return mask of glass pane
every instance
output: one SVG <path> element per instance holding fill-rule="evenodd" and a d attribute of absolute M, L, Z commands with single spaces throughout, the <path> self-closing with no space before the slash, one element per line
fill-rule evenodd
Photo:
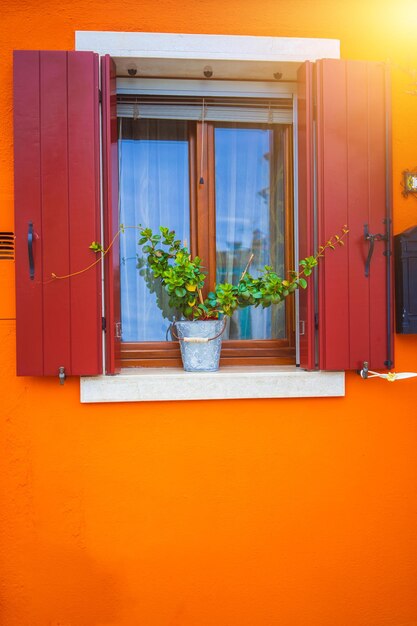
<path fill-rule="evenodd" d="M 127 118 L 119 121 L 120 222 L 128 227 L 142 225 L 157 230 L 162 225 L 174 230 L 183 241 L 190 241 L 189 172 L 188 122 L 168 120 L 135 120 Z M 140 269 L 143 263 L 137 243 L 139 236 L 138 229 L 128 228 L 120 239 L 120 261 L 122 328 L 122 341 L 163 341 L 173 313 L 169 308 L 167 294 L 157 284 L 150 293 L 146 280 L 145 269 Z"/>
<path fill-rule="evenodd" d="M 274 129 L 263 127 L 221 126 L 215 128 L 215 184 L 216 206 L 216 282 L 226 282 L 237 284 L 253 252 L 254 256 L 249 272 L 256 277 L 263 266 L 270 265 L 281 275 L 284 271 L 284 217 L 285 213 L 284 176 L 284 130 L 278 126 Z M 285 337 L 285 303 L 265 309 L 250 307 L 236 311 L 231 321 L 229 339 L 268 339 Z"/>

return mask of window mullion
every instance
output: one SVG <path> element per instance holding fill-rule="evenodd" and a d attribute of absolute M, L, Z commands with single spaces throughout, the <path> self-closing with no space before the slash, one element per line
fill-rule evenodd
<path fill-rule="evenodd" d="M 293 171 L 292 167 L 293 157 L 292 132 L 290 127 L 287 127 L 284 134 L 284 183 L 285 205 L 284 225 L 285 239 L 286 244 L 285 249 L 285 274 L 290 269 L 295 269 L 294 244 L 294 224 L 293 219 L 294 215 L 293 204 L 294 195 L 293 182 Z M 286 306 L 286 337 L 288 338 L 290 347 L 295 345 L 295 295 L 287 299 Z"/>
<path fill-rule="evenodd" d="M 215 250 L 210 252 L 211 245 L 210 226 L 210 214 L 214 207 L 210 208 L 210 188 L 212 184 L 213 173 L 209 163 L 208 139 L 210 135 L 210 128 L 212 133 L 212 125 L 202 122 L 198 122 L 196 126 L 197 168 L 196 184 L 197 188 L 196 199 L 197 197 L 197 240 L 196 253 L 203 261 L 203 265 L 209 276 L 203 294 L 204 298 L 212 287 L 212 283 L 214 279 L 213 272 L 215 268 L 212 265 L 213 253 L 215 256 Z"/>
<path fill-rule="evenodd" d="M 198 208 L 197 204 L 198 168 L 197 141 L 197 129 L 195 123 L 189 122 L 188 127 L 189 155 L 190 206 L 190 238 L 189 247 L 191 254 L 195 256 L 198 248 L 197 244 L 198 236 Z"/>
<path fill-rule="evenodd" d="M 207 131 L 206 153 L 208 168 L 208 182 L 207 186 L 208 200 L 208 239 L 209 253 L 208 257 L 209 277 L 209 286 L 210 290 L 214 290 L 216 279 L 216 213 L 215 190 L 215 156 L 214 133 L 214 124 L 207 124 Z"/>

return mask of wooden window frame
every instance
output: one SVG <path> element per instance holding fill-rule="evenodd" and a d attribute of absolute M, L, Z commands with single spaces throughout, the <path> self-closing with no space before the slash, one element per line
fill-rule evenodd
<path fill-rule="evenodd" d="M 207 261 L 208 277 L 203 296 L 215 287 L 216 252 L 214 132 L 217 122 L 197 122 L 189 125 L 190 213 L 190 248 L 193 254 Z M 224 340 L 222 350 L 220 365 L 286 365 L 295 363 L 295 314 L 294 295 L 286 299 L 286 339 L 248 340 Z M 182 362 L 178 342 L 158 341 L 121 342 L 120 347 L 121 367 L 180 367 Z M 285 175 L 284 185 L 285 201 L 285 268 L 294 268 L 293 179 L 293 166 L 292 125 L 285 125 L 285 161 L 284 165 Z M 205 181 L 200 185 L 200 178 Z"/>

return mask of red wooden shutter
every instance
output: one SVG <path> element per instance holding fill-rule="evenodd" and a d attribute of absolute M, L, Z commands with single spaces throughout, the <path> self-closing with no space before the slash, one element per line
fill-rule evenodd
<path fill-rule="evenodd" d="M 106 249 L 113 241 L 112 245 L 105 259 L 106 290 L 105 294 L 106 338 L 106 373 L 113 374 L 120 371 L 121 325 L 120 291 L 119 250 L 119 238 L 117 234 L 119 230 L 118 150 L 116 75 L 116 68 L 112 59 L 107 55 L 101 59 L 102 79 L 102 125 L 103 147 L 103 200 L 104 222 L 104 240 Z"/>
<path fill-rule="evenodd" d="M 51 278 L 53 274 L 64 277 L 86 267 L 96 259 L 89 247 L 91 241 L 100 239 L 99 142 L 98 91 L 98 56 L 88 52 L 56 52 L 16 51 L 14 59 L 14 117 L 15 187 L 17 371 L 18 375 L 57 375 L 60 367 L 64 367 L 67 375 L 91 375 L 102 371 L 101 324 L 101 280 L 100 263 L 89 271 L 61 280 Z"/>
<path fill-rule="evenodd" d="M 350 229 L 344 247 L 327 254 L 320 264 L 318 275 L 318 367 L 328 370 L 360 369 L 366 361 L 371 369 L 392 368 L 392 321 L 391 270 L 390 174 L 389 109 L 386 70 L 382 64 L 353 61 L 323 60 L 316 63 L 313 82 L 316 112 L 313 127 L 316 164 L 315 168 L 315 213 L 313 219 L 317 232 L 317 242 L 323 243 L 346 223 Z M 305 176 L 300 178 L 300 195 L 311 186 L 311 182 Z M 367 263 L 372 241 L 365 238 L 366 232 L 375 236 L 372 259 Z"/>

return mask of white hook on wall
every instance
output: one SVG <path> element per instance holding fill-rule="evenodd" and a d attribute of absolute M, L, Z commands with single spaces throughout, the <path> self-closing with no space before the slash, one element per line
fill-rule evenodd
<path fill-rule="evenodd" d="M 363 367 L 358 373 L 363 379 L 374 378 L 376 377 L 385 379 L 389 382 L 393 382 L 397 380 L 408 379 L 408 378 L 417 377 L 417 373 L 411 372 L 403 372 L 397 373 L 395 372 L 379 373 L 368 369 L 368 363 L 364 361 Z"/>

